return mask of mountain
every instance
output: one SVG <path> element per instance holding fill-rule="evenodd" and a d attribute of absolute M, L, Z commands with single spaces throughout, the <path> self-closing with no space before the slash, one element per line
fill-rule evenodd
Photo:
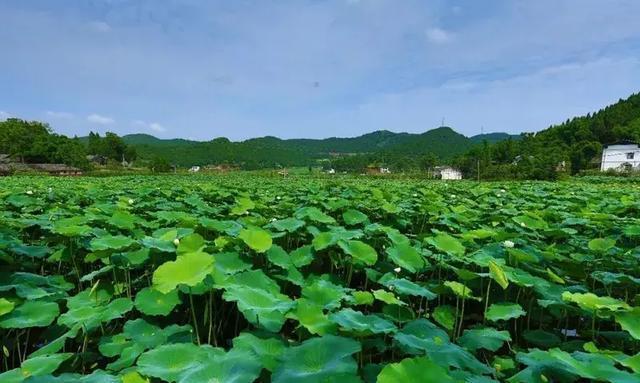
<path fill-rule="evenodd" d="M 183 166 L 228 163 L 242 164 L 246 168 L 267 167 L 278 165 L 285 166 L 301 166 L 311 164 L 318 159 L 347 155 L 381 153 L 416 156 L 431 153 L 444 160 L 448 159 L 467 150 L 482 139 L 477 136 L 469 138 L 456 132 L 448 127 L 440 127 L 420 134 L 398 133 L 382 130 L 355 137 L 345 138 L 334 137 L 323 139 L 281 139 L 269 136 L 234 142 L 224 138 L 217 138 L 206 142 L 181 139 L 160 139 L 148 134 L 133 134 L 123 136 L 124 143 L 135 147 L 140 158 L 145 159 L 161 156 L 178 165 Z M 491 142 L 510 136 L 503 133 L 483 135 Z"/>
<path fill-rule="evenodd" d="M 485 141 L 489 143 L 493 143 L 510 139 L 517 140 L 521 139 L 521 135 L 511 135 L 507 133 L 487 133 L 485 134 L 481 134 L 470 137 L 470 140 L 475 143 L 481 143 Z"/>
<path fill-rule="evenodd" d="M 603 146 L 625 140 L 640 141 L 640 93 L 636 93 L 596 112 L 570 119 L 560 124 L 551 126 L 535 133 L 523 133 L 519 140 L 501 140 L 485 147 L 475 146 L 455 161 L 468 177 L 476 178 L 479 159 L 482 176 L 489 178 L 554 179 L 561 172 L 575 174 L 588 170 L 597 170 Z"/>

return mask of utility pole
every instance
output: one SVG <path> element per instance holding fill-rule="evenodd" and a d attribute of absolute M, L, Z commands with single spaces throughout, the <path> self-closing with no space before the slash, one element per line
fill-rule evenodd
<path fill-rule="evenodd" d="M 479 183 L 481 178 L 480 175 L 480 157 L 479 155 L 477 162 L 477 180 Z M 482 125 L 481 127 L 481 135 L 485 134 L 484 133 L 484 129 Z"/>

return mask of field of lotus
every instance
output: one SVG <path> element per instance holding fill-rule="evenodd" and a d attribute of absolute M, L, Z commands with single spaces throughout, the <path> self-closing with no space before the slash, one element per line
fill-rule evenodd
<path fill-rule="evenodd" d="M 346 177 L 334 179 L 302 178 L 279 179 L 254 175 L 89 178 L 8 177 L 0 180 L 0 382 L 175 382 L 186 383 L 213 382 L 381 382 L 568 382 L 583 381 L 640 382 L 640 185 L 631 183 L 585 182 L 454 183 Z"/>

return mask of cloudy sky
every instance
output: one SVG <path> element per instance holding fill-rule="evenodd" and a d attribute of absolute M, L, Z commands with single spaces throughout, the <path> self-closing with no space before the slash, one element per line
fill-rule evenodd
<path fill-rule="evenodd" d="M 4 0 L 0 2 L 0 119 L 11 116 L 48 121 L 58 133 L 84 135 L 90 131 L 143 132 L 166 138 L 179 137 L 206 140 L 222 135 L 236 140 L 269 134 L 285 138 L 303 137 L 353 136 L 376 130 L 422 132 L 444 123 L 467 135 L 495 131 L 518 132 L 539 130 L 573 116 L 593 111 L 640 90 L 640 1 L 634 0 L 279 0 L 235 0 L 231 1 L 159 0 Z"/>

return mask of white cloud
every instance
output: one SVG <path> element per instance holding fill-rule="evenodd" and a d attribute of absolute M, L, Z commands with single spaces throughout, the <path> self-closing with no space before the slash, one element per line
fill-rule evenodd
<path fill-rule="evenodd" d="M 105 22 L 101 21 L 93 21 L 88 24 L 89 28 L 95 32 L 106 33 L 111 31 L 111 26 Z"/>
<path fill-rule="evenodd" d="M 452 34 L 440 28 L 431 28 L 424 32 L 429 42 L 437 44 L 443 44 L 449 42 L 452 38 Z"/>
<path fill-rule="evenodd" d="M 47 111 L 46 114 L 47 117 L 59 119 L 70 119 L 74 118 L 74 114 L 68 112 L 52 111 Z"/>
<path fill-rule="evenodd" d="M 92 123 L 103 125 L 107 125 L 112 124 L 115 122 L 112 118 L 104 116 L 97 114 L 92 114 L 87 117 L 87 121 L 91 122 Z"/>
<path fill-rule="evenodd" d="M 11 116 L 8 112 L 0 110 L 0 121 L 3 121 L 11 117 Z"/>
<path fill-rule="evenodd" d="M 156 132 L 164 132 L 167 130 L 164 126 L 157 122 L 148 122 L 141 120 L 134 120 L 133 122 L 132 120 L 132 125 L 138 128 L 149 130 Z"/>

